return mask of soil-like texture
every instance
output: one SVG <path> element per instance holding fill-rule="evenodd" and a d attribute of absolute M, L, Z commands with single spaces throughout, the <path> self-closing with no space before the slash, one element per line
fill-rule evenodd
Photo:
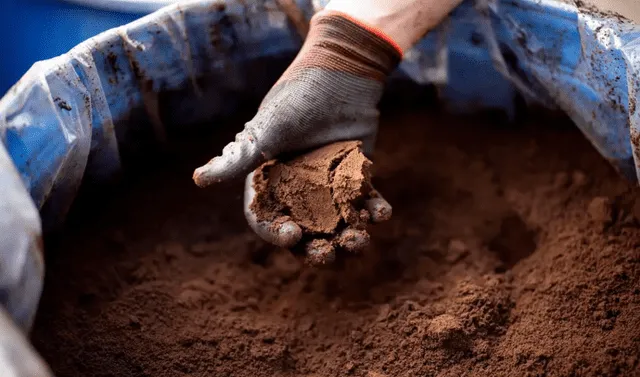
<path fill-rule="evenodd" d="M 342 220 L 357 227 L 361 222 L 360 210 L 367 210 L 363 208 L 357 209 L 353 205 L 363 204 L 371 189 L 370 180 L 371 162 L 361 153 L 361 142 L 339 142 L 315 150 L 289 161 L 280 162 L 273 160 L 264 164 L 255 171 L 254 184 L 256 195 L 250 206 L 259 221 L 275 221 L 284 216 L 293 220 L 307 232 L 325 234 L 335 234 Z"/>
<path fill-rule="evenodd" d="M 46 287 L 33 338 L 36 345 L 59 377 L 127 376 L 369 376 L 640 376 L 640 207 L 639 192 L 618 176 L 573 127 L 546 119 L 508 128 L 473 120 L 413 113 L 386 117 L 379 136 L 373 183 L 394 207 L 394 218 L 371 229 L 372 243 L 369 251 L 325 269 L 308 268 L 289 252 L 265 245 L 248 229 L 242 214 L 241 183 L 201 191 L 191 183 L 191 169 L 221 147 L 186 144 L 184 151 L 200 149 L 205 153 L 193 158 L 177 153 L 165 162 L 155 160 L 156 171 L 147 171 L 126 185 L 91 198 L 93 208 L 74 211 L 65 237 L 46 251 L 49 260 Z"/>
<path fill-rule="evenodd" d="M 271 160 L 255 170 L 253 183 L 256 193 L 250 207 L 259 222 L 265 222 L 277 225 L 291 220 L 300 226 L 304 236 L 300 244 L 310 243 L 308 247 L 313 252 L 306 261 L 310 264 L 325 264 L 335 260 L 334 248 L 344 247 L 349 238 L 370 239 L 365 229 L 371 218 L 371 213 L 365 208 L 368 200 L 377 195 L 371 185 L 371 161 L 363 154 L 360 141 L 344 141 L 328 145 L 288 160 Z M 326 248 L 324 253 L 315 252 Z"/>

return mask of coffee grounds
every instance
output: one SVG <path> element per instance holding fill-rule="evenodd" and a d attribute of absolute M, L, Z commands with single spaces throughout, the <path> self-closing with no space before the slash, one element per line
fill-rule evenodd
<path fill-rule="evenodd" d="M 337 235 L 338 231 L 350 226 L 361 229 L 365 227 L 370 215 L 364 207 L 364 200 L 369 198 L 371 190 L 370 177 L 371 162 L 362 154 L 360 142 L 349 141 L 335 143 L 312 151 L 289 161 L 280 162 L 273 160 L 264 164 L 255 171 L 254 184 L 256 195 L 250 206 L 259 221 L 280 222 L 292 220 L 298 224 L 305 233 L 312 234 Z"/>
<path fill-rule="evenodd" d="M 204 137 L 195 138 L 166 162 L 156 162 L 116 191 L 91 195 L 73 210 L 65 237 L 47 250 L 48 266 L 44 296 L 33 336 L 34 343 L 59 377 L 88 376 L 368 376 L 640 376 L 640 192 L 618 176 L 573 127 L 549 118 L 507 127 L 481 121 L 416 113 L 395 115 L 385 112 L 376 152 L 374 185 L 394 207 L 394 218 L 371 229 L 371 249 L 357 257 L 345 259 L 328 269 L 307 268 L 287 250 L 278 250 L 260 241 L 247 227 L 242 214 L 241 183 L 201 191 L 190 182 L 192 168 L 220 147 L 202 146 Z M 203 150 L 199 157 L 184 151 Z M 222 142 L 233 134 L 216 137 Z"/>

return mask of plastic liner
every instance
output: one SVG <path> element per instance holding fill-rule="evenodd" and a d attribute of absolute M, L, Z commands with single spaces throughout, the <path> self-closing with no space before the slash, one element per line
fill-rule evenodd
<path fill-rule="evenodd" d="M 100 182 L 114 177 L 122 167 L 121 157 L 147 143 L 161 143 L 183 127 L 232 112 L 245 97 L 264 94 L 300 48 L 304 31 L 299 20 L 308 19 L 328 1 L 295 0 L 201 0 L 172 5 L 135 22 L 93 37 L 60 57 L 36 63 L 0 102 L 0 226 L 0 302 L 23 331 L 30 328 L 41 290 L 42 271 L 39 210 L 46 229 L 62 222 L 83 179 Z M 636 104 L 640 89 L 640 27 L 614 15 L 602 14 L 552 0 L 465 1 L 439 29 L 431 33 L 410 52 L 393 77 L 407 77 L 418 83 L 438 85 L 441 102 L 452 112 L 472 112 L 484 108 L 501 109 L 513 117 L 518 99 L 565 111 L 596 147 L 622 174 L 632 179 L 640 179 L 640 116 Z"/>

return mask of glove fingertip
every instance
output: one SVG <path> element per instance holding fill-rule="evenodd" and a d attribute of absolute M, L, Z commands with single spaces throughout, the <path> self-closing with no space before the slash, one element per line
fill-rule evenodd
<path fill-rule="evenodd" d="M 302 236 L 302 229 L 295 222 L 291 221 L 286 221 L 285 223 L 281 224 L 278 230 L 278 235 L 274 238 L 277 242 L 276 245 L 285 248 L 290 248 L 294 246 L 301 240 Z"/>
<path fill-rule="evenodd" d="M 333 246 L 328 240 L 321 239 L 317 239 L 310 242 L 306 245 L 306 252 L 305 263 L 308 265 L 317 267 L 325 265 L 329 265 L 336 261 L 336 254 L 335 250 Z"/>
<path fill-rule="evenodd" d="M 392 216 L 392 207 L 386 200 L 381 197 L 379 197 L 368 200 L 366 204 L 367 209 L 370 213 L 372 222 L 377 223 L 388 221 Z"/>
<path fill-rule="evenodd" d="M 215 160 L 215 158 L 208 163 L 194 170 L 193 177 L 192 177 L 194 181 L 197 186 L 203 188 L 211 185 L 212 184 L 221 182 L 222 180 L 218 177 L 212 172 L 212 166 Z"/>
<path fill-rule="evenodd" d="M 364 230 L 359 230 L 348 228 L 343 231 L 337 239 L 339 245 L 344 249 L 349 252 L 356 253 L 361 251 L 365 249 L 370 243 L 370 235 Z"/>
<path fill-rule="evenodd" d="M 288 249 L 293 247 L 302 239 L 302 229 L 293 221 L 289 220 L 282 222 L 278 220 L 273 222 L 257 221 L 256 222 L 255 215 L 247 217 L 250 226 L 256 234 L 265 241 L 271 244 L 279 247 Z"/>
<path fill-rule="evenodd" d="M 259 151 L 252 139 L 251 135 L 243 135 L 240 133 L 237 140 L 228 144 L 223 150 L 222 155 L 215 157 L 206 164 L 198 168 L 194 171 L 193 178 L 196 184 L 200 187 L 205 187 L 217 183 L 238 178 L 252 171 L 266 160 L 266 154 Z"/>
<path fill-rule="evenodd" d="M 286 248 L 290 248 L 294 246 L 301 240 L 303 232 L 299 225 L 287 217 L 281 218 L 271 222 L 263 221 L 259 221 L 256 214 L 253 210 L 251 206 L 256 194 L 253 184 L 253 178 L 255 173 L 251 172 L 245 179 L 244 208 L 244 213 L 249 225 L 257 235 L 267 242 L 280 247 Z"/>

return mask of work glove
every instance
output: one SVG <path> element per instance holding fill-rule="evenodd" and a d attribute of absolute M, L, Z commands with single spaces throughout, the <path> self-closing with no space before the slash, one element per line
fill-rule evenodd
<path fill-rule="evenodd" d="M 244 130 L 236 135 L 235 141 L 227 145 L 220 156 L 216 157 L 195 171 L 194 178 L 197 185 L 202 187 L 246 175 L 263 163 L 284 153 L 308 150 L 338 141 L 349 140 L 362 140 L 365 154 L 372 154 L 379 121 L 379 113 L 377 106 L 382 94 L 386 77 L 400 62 L 402 53 L 398 45 L 380 31 L 339 12 L 324 11 L 315 15 L 311 21 L 309 34 L 299 54 L 263 100 L 255 117 L 245 125 Z M 300 227 L 292 221 L 276 224 L 258 222 L 250 207 L 254 194 L 252 173 L 246 179 L 244 204 L 246 217 L 251 228 L 266 241 L 281 247 L 290 248 L 300 241 L 302 234 Z M 372 222 L 378 222 L 390 218 L 391 206 L 381 197 L 368 204 L 372 210 Z M 365 240 L 355 240 L 354 245 L 366 246 Z"/>

